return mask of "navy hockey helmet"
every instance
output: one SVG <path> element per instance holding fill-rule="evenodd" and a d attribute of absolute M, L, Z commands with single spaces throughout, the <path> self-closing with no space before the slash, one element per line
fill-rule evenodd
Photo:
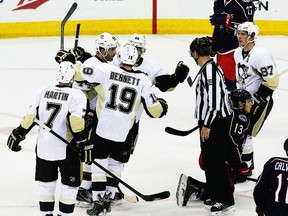
<path fill-rule="evenodd" d="M 284 143 L 284 149 L 288 155 L 288 138 L 287 138 Z"/>
<path fill-rule="evenodd" d="M 232 102 L 233 106 L 238 106 L 239 101 L 243 101 L 241 102 L 245 103 L 247 99 L 252 99 L 252 97 L 250 93 L 246 90 L 242 89 L 236 89 L 232 91 L 231 94 L 230 98 Z"/>
<path fill-rule="evenodd" d="M 198 55 L 203 56 L 207 55 L 211 55 L 212 50 L 212 46 L 208 38 L 206 37 L 202 37 L 200 38 L 196 38 L 191 42 L 190 47 L 190 52 L 191 56 L 194 51 L 197 51 Z"/>

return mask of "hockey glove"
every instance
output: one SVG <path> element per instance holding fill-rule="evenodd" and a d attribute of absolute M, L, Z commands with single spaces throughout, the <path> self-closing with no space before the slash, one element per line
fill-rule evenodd
<path fill-rule="evenodd" d="M 71 53 L 64 50 L 59 50 L 56 55 L 55 57 L 55 61 L 59 63 L 59 64 L 64 61 L 68 61 L 74 64 L 75 64 L 76 60 L 75 61 L 75 56 Z"/>
<path fill-rule="evenodd" d="M 211 57 L 213 57 L 217 54 L 216 47 L 216 42 L 213 37 L 207 36 L 205 37 L 209 40 L 212 47 L 211 54 L 210 53 Z"/>
<path fill-rule="evenodd" d="M 160 118 L 167 114 L 168 110 L 168 105 L 166 101 L 162 98 L 157 98 L 158 101 L 161 105 L 163 109 L 162 114 L 161 113 Z"/>
<path fill-rule="evenodd" d="M 224 13 L 218 14 L 220 13 L 216 13 L 210 16 L 210 21 L 211 25 L 216 26 L 225 26 L 226 31 L 229 31 L 229 28 L 231 23 L 233 19 L 233 15 L 227 14 L 222 14 Z"/>
<path fill-rule="evenodd" d="M 234 169 L 234 183 L 241 183 L 246 181 L 247 180 L 248 172 L 249 174 L 249 169 L 246 163 L 241 163 L 238 167 Z"/>
<path fill-rule="evenodd" d="M 28 131 L 29 130 L 24 129 L 20 124 L 20 126 L 13 130 L 9 137 L 7 141 L 7 146 L 13 151 L 17 152 L 21 150 L 22 148 L 19 144 L 20 142 L 24 140 L 26 135 Z"/>
<path fill-rule="evenodd" d="M 81 161 L 86 163 L 90 165 L 90 163 L 91 165 L 94 159 L 93 151 L 94 145 L 91 143 L 86 139 L 85 140 L 79 141 L 77 141 L 78 146 L 79 144 L 80 153 L 80 157 Z"/>
<path fill-rule="evenodd" d="M 84 119 L 85 119 L 85 131 L 88 132 L 89 132 L 92 127 L 93 123 L 95 123 L 97 121 L 96 116 L 96 111 L 89 108 L 86 112 Z"/>
<path fill-rule="evenodd" d="M 177 65 L 175 70 L 175 74 L 176 78 L 179 82 L 180 83 L 185 82 L 183 81 L 187 78 L 189 71 L 189 67 L 186 65 L 185 65 L 183 61 L 179 61 Z"/>

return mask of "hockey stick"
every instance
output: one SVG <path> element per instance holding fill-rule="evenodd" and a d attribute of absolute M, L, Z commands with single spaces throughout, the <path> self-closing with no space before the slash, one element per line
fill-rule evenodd
<path fill-rule="evenodd" d="M 80 24 L 78 23 L 76 27 L 75 41 L 74 46 L 74 53 L 78 45 L 79 36 L 80 28 Z"/>
<path fill-rule="evenodd" d="M 61 33 L 60 48 L 62 50 L 64 50 L 64 31 L 65 25 L 68 20 L 72 14 L 73 14 L 77 7 L 77 3 L 75 2 L 74 2 L 64 18 L 61 22 Z"/>
<path fill-rule="evenodd" d="M 133 203 L 135 203 L 139 201 L 139 198 L 135 195 L 127 195 L 123 193 L 119 186 L 118 187 L 118 191 L 120 194 L 122 199 L 123 199 L 128 202 Z"/>
<path fill-rule="evenodd" d="M 257 182 L 257 179 L 249 177 L 247 177 L 247 180 L 255 182 Z"/>
<path fill-rule="evenodd" d="M 105 168 L 94 160 L 92 163 L 94 164 L 105 172 L 109 175 L 115 179 L 120 183 L 133 192 L 141 198 L 146 201 L 153 201 L 158 200 L 165 199 L 170 197 L 170 193 L 169 191 L 165 191 L 158 193 L 149 195 L 145 195 L 141 193 L 122 180 L 114 174 Z M 48 131 L 59 139 L 65 143 L 74 150 L 78 152 L 79 151 L 78 148 L 73 145 L 72 146 L 69 142 L 54 131 L 43 123 L 41 122 L 37 119 L 35 119 L 34 122 L 40 126 L 43 129 Z"/>
<path fill-rule="evenodd" d="M 186 136 L 190 134 L 199 128 L 198 124 L 197 126 L 196 126 L 193 128 L 189 130 L 183 131 L 184 130 L 179 130 L 174 128 L 168 127 L 165 128 L 165 131 L 170 134 L 178 136 Z"/>

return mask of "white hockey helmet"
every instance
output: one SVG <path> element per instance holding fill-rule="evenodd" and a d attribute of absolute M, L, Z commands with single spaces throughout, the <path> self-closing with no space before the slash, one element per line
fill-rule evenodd
<path fill-rule="evenodd" d="M 138 52 L 136 47 L 130 44 L 126 44 L 121 48 L 120 53 L 120 62 L 124 64 L 131 65 L 131 66 L 135 65 L 136 62 L 138 58 Z"/>
<path fill-rule="evenodd" d="M 135 34 L 131 35 L 128 41 L 129 44 L 133 45 L 137 48 L 141 48 L 142 54 L 146 52 L 146 37 L 143 35 L 138 34 Z"/>
<path fill-rule="evenodd" d="M 73 83 L 74 78 L 76 71 L 73 64 L 71 62 L 67 61 L 64 61 L 60 63 L 57 70 L 58 74 L 57 75 L 57 81 L 60 83 Z"/>
<path fill-rule="evenodd" d="M 119 45 L 119 43 L 115 36 L 114 36 L 107 32 L 104 32 L 96 37 L 96 42 L 95 40 L 96 46 L 96 51 L 99 52 L 100 52 L 100 47 L 105 49 L 106 53 L 110 48 L 117 48 Z"/>
<path fill-rule="evenodd" d="M 252 22 L 246 22 L 239 24 L 237 28 L 237 34 L 242 31 L 247 32 L 248 36 L 253 37 L 255 39 L 257 38 L 259 31 L 259 29 L 257 25 Z"/>

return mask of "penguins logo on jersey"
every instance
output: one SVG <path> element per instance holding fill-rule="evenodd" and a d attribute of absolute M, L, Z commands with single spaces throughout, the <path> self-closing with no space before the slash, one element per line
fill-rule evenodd
<path fill-rule="evenodd" d="M 238 72 L 237 70 L 238 76 L 238 81 L 240 85 L 244 85 L 245 83 L 245 79 L 246 79 L 251 76 L 251 74 L 250 76 L 247 72 L 249 68 L 249 67 L 246 66 L 246 65 L 238 63 Z"/>

